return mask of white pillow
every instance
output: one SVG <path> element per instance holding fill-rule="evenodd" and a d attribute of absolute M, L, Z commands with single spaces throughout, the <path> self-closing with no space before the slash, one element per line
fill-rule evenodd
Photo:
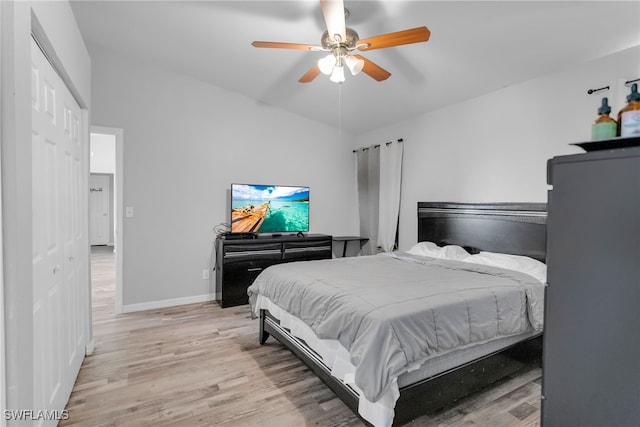
<path fill-rule="evenodd" d="M 492 266 L 521 272 L 531 276 L 538 280 L 542 283 L 546 283 L 547 273 L 547 265 L 530 257 L 507 254 L 488 252 L 480 252 L 479 254 L 471 255 L 467 257 L 464 261 L 474 263 Z"/>
<path fill-rule="evenodd" d="M 441 248 L 432 242 L 424 241 L 426 242 L 420 242 L 412 247 L 408 252 L 409 254 L 421 256 L 427 256 L 440 259 L 455 260 L 463 260 L 469 257 L 469 253 L 462 247 L 455 245 L 447 245 Z"/>
<path fill-rule="evenodd" d="M 418 243 L 406 252 L 413 255 L 424 256 L 436 257 L 437 258 L 441 248 L 434 243 L 428 241 L 424 241 Z"/>
<path fill-rule="evenodd" d="M 470 255 L 465 249 L 460 246 L 456 245 L 447 245 L 441 248 L 442 258 L 450 260 L 464 260 L 470 256 Z"/>

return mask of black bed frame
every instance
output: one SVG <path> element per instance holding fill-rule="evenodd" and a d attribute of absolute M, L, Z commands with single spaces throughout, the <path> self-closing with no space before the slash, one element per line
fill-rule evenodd
<path fill-rule="evenodd" d="M 465 247 L 470 253 L 485 251 L 508 253 L 527 256 L 544 261 L 546 248 L 546 203 L 494 203 L 490 204 L 418 202 L 418 241 L 430 241 L 440 245 L 454 244 Z M 400 425 L 418 417 L 445 407 L 501 379 L 540 362 L 542 343 L 542 334 L 440 374 L 400 388 L 400 397 L 396 403 L 394 425 Z M 273 336 L 306 363 L 317 376 L 321 378 L 351 410 L 358 415 L 358 395 L 353 389 L 331 375 L 330 370 L 314 352 L 306 346 L 304 342 L 294 337 L 266 310 L 260 312 L 260 344 L 264 343 L 269 336 Z"/>

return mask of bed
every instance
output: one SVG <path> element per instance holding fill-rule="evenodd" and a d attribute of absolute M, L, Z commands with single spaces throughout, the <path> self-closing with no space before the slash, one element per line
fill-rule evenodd
<path fill-rule="evenodd" d="M 398 425 L 446 405 L 523 368 L 540 357 L 545 274 L 544 265 L 546 241 L 546 205 L 534 203 L 475 204 L 418 202 L 418 244 L 408 252 L 285 264 L 271 267 L 262 272 L 248 290 L 253 313 L 260 319 L 259 340 L 263 344 L 271 335 L 296 354 L 357 414 L 368 423 L 377 426 Z"/>

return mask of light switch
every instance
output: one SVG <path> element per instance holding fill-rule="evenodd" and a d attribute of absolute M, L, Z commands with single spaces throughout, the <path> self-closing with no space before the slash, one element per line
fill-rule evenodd
<path fill-rule="evenodd" d="M 125 210 L 125 216 L 129 218 L 134 217 L 134 207 L 126 207 Z"/>

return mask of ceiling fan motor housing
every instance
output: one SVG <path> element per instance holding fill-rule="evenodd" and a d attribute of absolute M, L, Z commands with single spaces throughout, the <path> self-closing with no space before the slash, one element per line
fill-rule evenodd
<path fill-rule="evenodd" d="M 356 44 L 359 39 L 358 33 L 350 27 L 346 27 L 345 36 L 346 34 L 346 40 L 338 40 L 341 38 L 336 39 L 326 31 L 323 34 L 321 38 L 321 44 L 324 49 L 333 49 L 337 47 L 345 47 L 351 50 L 355 49 Z"/>

